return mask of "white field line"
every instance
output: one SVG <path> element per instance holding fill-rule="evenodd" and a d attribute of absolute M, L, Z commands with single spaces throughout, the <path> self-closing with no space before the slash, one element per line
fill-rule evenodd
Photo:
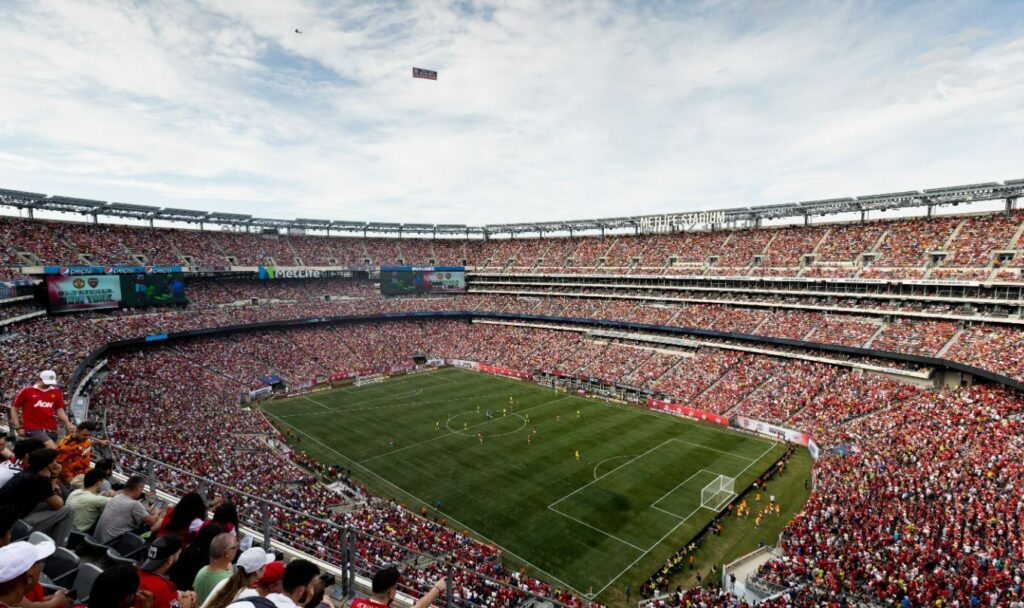
<path fill-rule="evenodd" d="M 548 509 L 564 517 L 589 528 L 612 539 L 641 552 L 645 551 L 644 549 L 633 544 L 607 532 L 591 525 L 572 516 L 557 510 L 553 507 L 549 505 Z"/>
<path fill-rule="evenodd" d="M 389 480 L 357 462 L 353 461 L 348 457 L 314 437 L 286 422 L 281 421 L 292 429 L 356 466 L 396 489 L 400 492 L 415 499 L 425 505 L 429 503 L 405 490 Z M 584 593 L 522 557 L 474 530 L 475 535 L 498 548 L 504 553 L 509 555 L 539 572 L 581 597 L 586 597 Z M 451 522 L 468 530 L 470 528 L 446 512 L 437 510 Z"/>
<path fill-rule="evenodd" d="M 709 473 L 714 475 L 718 475 L 702 468 L 683 481 L 678 484 L 659 498 L 651 503 L 650 507 L 654 508 L 673 515 L 678 518 L 681 517 L 677 515 L 656 507 L 657 504 L 677 490 L 680 487 L 684 485 L 703 472 Z"/>
<path fill-rule="evenodd" d="M 621 456 L 614 456 L 603 460 L 597 463 L 594 467 L 594 476 L 595 482 L 598 478 L 598 469 L 602 464 L 611 460 L 623 458 L 629 458 L 637 455 L 623 455 Z"/>
<path fill-rule="evenodd" d="M 684 440 L 674 438 L 670 438 L 653 447 L 645 452 L 634 457 L 624 463 L 602 475 L 597 477 L 592 481 L 580 487 L 550 504 L 549 508 L 570 497 L 601 479 L 630 464 L 640 458 L 658 449 L 668 443 L 673 442 L 677 442 L 682 443 L 735 458 L 750 461 L 749 458 L 726 452 Z M 771 449 L 772 445 L 767 449 Z M 756 461 L 756 459 L 750 462 Z"/>
<path fill-rule="evenodd" d="M 634 566 L 680 527 L 691 517 L 704 507 L 699 507 L 683 519 L 674 527 L 670 530 L 659 540 L 652 545 L 650 549 L 639 556 L 630 564 L 619 573 L 609 580 L 607 584 L 595 593 L 586 597 L 593 598 L 600 594 Z M 772 443 L 768 447 L 757 459 L 753 460 L 739 473 L 734 477 L 738 478 L 772 449 L 776 444 Z"/>
<path fill-rule="evenodd" d="M 372 461 L 399 453 L 437 440 L 456 435 L 461 435 L 464 433 L 457 431 L 453 431 L 395 450 L 390 451 L 359 461 L 359 464 L 364 464 Z M 552 404 L 568 397 L 561 397 L 556 399 L 546 402 L 515 412 L 517 414 L 535 409 Z M 466 430 L 476 428 L 498 420 L 498 417 L 494 419 L 468 426 Z"/>
<path fill-rule="evenodd" d="M 668 439 L 644 452 L 634 457 L 622 464 L 612 469 L 608 472 L 581 486 L 575 490 L 551 503 L 548 506 L 549 509 L 555 505 L 567 499 L 598 481 L 644 456 L 658 449 L 673 440 Z"/>
<path fill-rule="evenodd" d="M 328 411 L 333 411 L 329 407 L 307 396 L 302 396 L 302 398 Z M 313 412 L 319 414 L 322 412 Z"/>
<path fill-rule="evenodd" d="M 496 398 L 494 393 L 490 393 L 485 395 L 475 395 L 449 399 L 416 403 L 403 403 L 391 405 L 383 405 L 372 407 L 344 408 L 328 408 L 330 412 L 338 414 L 344 414 L 352 412 L 369 411 L 406 407 L 410 408 L 429 405 L 435 405 L 475 399 Z M 279 415 L 278 418 L 286 419 L 299 417 L 324 415 L 327 412 L 321 412 L 317 411 L 294 414 Z"/>

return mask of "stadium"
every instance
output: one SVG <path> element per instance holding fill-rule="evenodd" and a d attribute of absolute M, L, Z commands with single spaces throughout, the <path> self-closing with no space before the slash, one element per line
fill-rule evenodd
<path fill-rule="evenodd" d="M 1024 607 L 1024 177 L 1019 174 L 1024 52 L 1017 15 L 908 4 L 904 10 L 812 8 L 796 16 L 781 8 L 603 6 L 554 8 L 482 3 L 334 8 L 313 2 L 81 6 L 71 1 L 0 9 L 0 47 L 23 81 L 1 79 L 12 109 L 0 111 L 0 428 L 0 606 L 180 608 L 258 606 L 457 608 Z M 55 49 L 40 49 L 27 34 L 52 29 Z"/>
<path fill-rule="evenodd" d="M 91 214 L 96 223 L 3 219 L 5 378 L 21 380 L 52 367 L 63 380 L 74 419 L 101 421 L 122 474 L 140 474 L 172 500 L 194 491 L 234 495 L 240 520 L 263 542 L 363 576 L 384 563 L 403 563 L 411 596 L 436 576 L 452 576 L 459 605 L 516 605 L 526 600 L 570 605 L 623 602 L 627 586 L 639 597 L 657 598 L 682 581 L 694 587 L 686 595 L 721 604 L 717 585 L 764 605 L 811 605 L 823 596 L 875 603 L 904 594 L 917 602 L 970 597 L 972 580 L 998 603 L 1013 598 L 1020 554 L 1021 370 L 1019 323 L 1024 216 L 1015 208 L 1024 180 L 721 211 L 714 226 L 672 225 L 678 218 L 632 218 L 515 226 L 403 226 L 403 238 L 313 235 L 314 222 L 193 214 L 205 229 L 131 227 L 103 223 L 107 216 L 185 220 L 185 211 L 3 190 L 1 203 L 22 210 Z M 864 221 L 757 228 L 769 218 L 862 212 Z M 1005 204 L 1002 212 L 941 215 L 941 208 L 994 199 Z M 921 219 L 870 220 L 870 211 L 890 206 L 923 207 Z M 723 567 L 740 556 L 760 563 L 738 582 Z M 218 221 L 251 229 L 225 233 L 204 226 Z M 394 226 L 333 226 L 372 234 Z M 4 398 L 13 400 L 19 384 L 8 382 Z M 536 236 L 569 229 L 578 237 Z M 695 586 L 698 573 L 717 590 Z"/>

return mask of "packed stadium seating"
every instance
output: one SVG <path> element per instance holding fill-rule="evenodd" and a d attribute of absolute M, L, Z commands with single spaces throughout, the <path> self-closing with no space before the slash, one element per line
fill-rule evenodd
<path fill-rule="evenodd" d="M 444 263 L 511 272 L 602 272 L 737 276 L 771 276 L 893 278 L 976 280 L 1018 278 L 1017 273 L 992 273 L 1000 266 L 995 253 L 1000 251 L 1010 269 L 1024 266 L 1019 240 L 1024 214 L 1016 210 L 1009 215 L 998 213 L 770 228 L 678 233 L 672 235 L 495 239 L 488 241 L 450 239 L 329 237 L 310 235 L 270 235 L 236 231 L 180 229 L 0 218 L 0 266 L 28 266 L 36 264 L 183 264 L 191 266 L 252 266 L 262 264 L 282 266 L 347 266 Z"/>
<path fill-rule="evenodd" d="M 529 373 L 539 370 L 621 384 L 725 416 L 743 415 L 811 433 L 823 449 L 812 499 L 783 535 L 786 557 L 763 566 L 759 578 L 782 587 L 806 585 L 767 606 L 817 606 L 838 597 L 848 605 L 898 603 L 906 597 L 911 605 L 1010 605 L 1019 601 L 1024 549 L 1021 533 L 1024 399 L 1012 390 L 983 385 L 940 391 L 919 388 L 851 367 L 789 357 L 811 353 L 811 347 L 773 347 L 776 357 L 736 349 L 742 342 L 702 337 L 699 344 L 668 346 L 560 329 L 448 320 L 402 321 L 402 344 L 391 339 L 393 328 L 373 323 L 326 325 L 208 337 L 111 356 L 103 380 L 91 386 L 93 411 L 103 411 L 116 444 L 251 493 L 274 486 L 280 506 L 323 517 L 434 555 L 449 555 L 468 568 L 459 572 L 460 595 L 471 603 L 512 607 L 522 596 L 473 576 L 472 571 L 576 605 L 584 600 L 501 566 L 494 549 L 349 483 L 368 503 L 366 510 L 332 516 L 337 497 L 315 482 L 319 466 L 299 450 L 288 465 L 267 457 L 265 438 L 277 433 L 258 412 L 238 407 L 239 396 L 264 385 L 262 376 L 278 376 L 294 387 L 316 383 L 336 372 L 368 372 L 412 365 L 411 354 L 473 360 Z M 848 346 L 947 359 L 1024 381 L 1024 346 L 1013 309 L 903 298 L 833 298 L 803 293 L 696 291 L 667 295 L 669 291 L 634 286 L 470 283 L 471 294 L 459 297 L 381 298 L 370 281 L 336 278 L 262 282 L 233 273 L 230 278 L 188 279 L 188 307 L 21 318 L 45 310 L 33 301 L 0 302 L 3 383 L 4 400 L 41 369 L 51 368 L 67 380 L 87 355 L 110 340 L 189 330 L 307 318 L 399 312 L 484 311 L 651 324 Z M 276 235 L 0 219 L 0 278 L 15 278 L 23 266 L 48 264 L 325 265 L 463 263 L 497 273 L 638 274 L 1018 281 L 1024 258 L 1019 241 L 1024 214 L 1003 214 L 678 234 L 471 241 Z M 338 559 L 335 532 L 280 507 L 272 515 L 275 532 L 316 556 Z M 716 590 L 690 590 L 655 600 L 652 605 L 736 606 L 737 599 Z M 367 536 L 358 548 L 370 562 L 385 563 L 403 557 L 402 549 Z M 162 483 L 180 494 L 195 489 L 195 482 L 169 468 L 157 468 Z M 913 370 L 913 365 L 858 357 L 858 363 Z M 413 575 L 424 586 L 437 575 L 436 566 L 424 566 Z M 257 506 L 239 502 L 242 518 L 255 523 Z M 143 470 L 142 462 L 124 457 L 126 468 Z M 219 447 L 229 437 L 236 449 Z"/>

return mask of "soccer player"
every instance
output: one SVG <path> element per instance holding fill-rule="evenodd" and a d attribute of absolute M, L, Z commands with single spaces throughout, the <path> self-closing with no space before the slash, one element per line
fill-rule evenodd
<path fill-rule="evenodd" d="M 579 409 L 577 409 L 576 412 L 577 419 L 580 419 L 581 417 L 581 413 Z"/>
<path fill-rule="evenodd" d="M 533 438 L 532 434 L 528 434 L 527 439 L 528 445 L 532 445 L 532 438 Z"/>
<path fill-rule="evenodd" d="M 394 448 L 395 446 L 395 441 L 394 437 L 389 437 L 389 446 L 390 448 Z"/>
<path fill-rule="evenodd" d="M 17 435 L 21 437 L 35 437 L 44 442 L 46 448 L 56 449 L 57 429 L 56 419 L 59 418 L 68 433 L 75 433 L 76 426 L 70 421 L 65 411 L 65 403 L 63 393 L 57 386 L 56 373 L 52 370 L 45 370 L 40 373 L 36 382 L 32 385 L 22 388 L 18 393 L 12 405 L 11 416 L 11 423 L 14 427 Z"/>
<path fill-rule="evenodd" d="M 440 425 L 439 421 L 435 421 L 435 430 L 439 430 L 440 429 Z"/>
<path fill-rule="evenodd" d="M 507 416 L 507 408 L 503 408 L 502 413 L 503 417 L 506 416 Z"/>
<path fill-rule="evenodd" d="M 575 452 L 575 459 L 578 463 L 580 461 L 581 455 L 579 450 L 577 449 Z"/>
<path fill-rule="evenodd" d="M 482 432 L 478 432 L 477 435 L 479 443 L 482 444 L 484 439 L 483 436 Z"/>

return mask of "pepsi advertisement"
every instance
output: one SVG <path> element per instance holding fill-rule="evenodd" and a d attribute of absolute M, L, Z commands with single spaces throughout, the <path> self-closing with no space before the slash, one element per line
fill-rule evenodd
<path fill-rule="evenodd" d="M 455 266 L 422 267 L 402 266 L 382 266 L 380 272 L 380 286 L 382 295 L 418 295 L 441 294 L 466 294 L 466 287 L 464 267 Z"/>

